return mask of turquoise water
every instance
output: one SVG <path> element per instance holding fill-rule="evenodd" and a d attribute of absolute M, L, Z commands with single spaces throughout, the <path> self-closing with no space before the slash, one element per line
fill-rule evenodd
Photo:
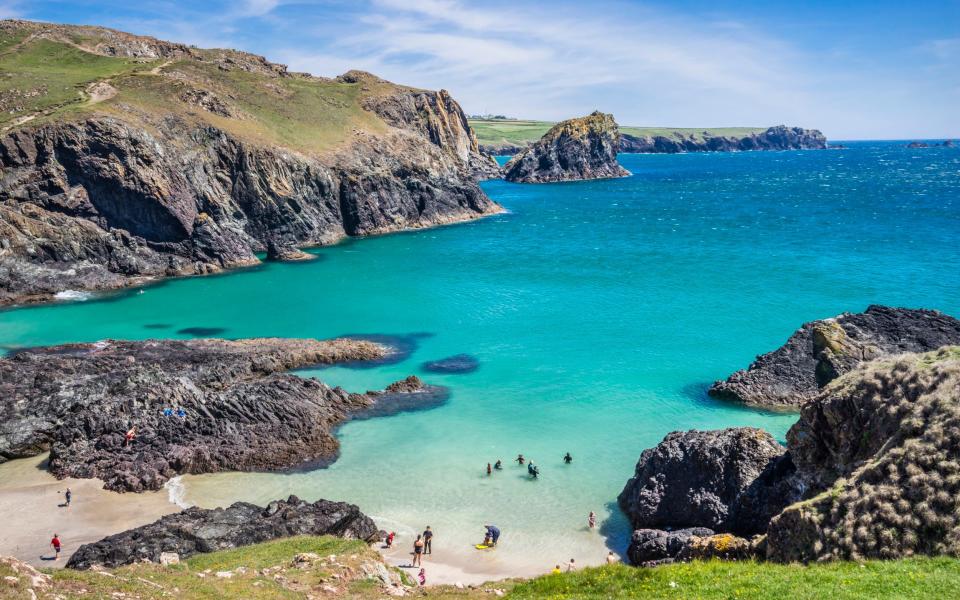
<path fill-rule="evenodd" d="M 8 347 L 108 338 L 190 337 L 176 330 L 193 327 L 220 328 L 224 337 L 423 333 L 407 361 L 374 369 L 329 368 L 311 373 L 352 390 L 373 389 L 414 372 L 453 391 L 450 402 L 437 409 L 347 424 L 341 431 L 343 455 L 330 469 L 294 474 L 225 474 L 183 478 L 187 501 L 206 506 L 244 499 L 262 502 L 288 494 L 350 500 L 402 536 L 432 524 L 444 557 L 492 572 L 508 564 L 536 572 L 575 555 L 581 564 L 602 560 L 607 546 L 623 548 L 627 525 L 612 504 L 641 452 L 672 430 L 747 425 L 764 427 L 781 438 L 795 418 L 723 404 L 705 396 L 705 386 L 782 343 L 803 321 L 864 309 L 870 303 L 936 308 L 960 316 L 960 149 L 905 150 L 900 143 L 853 143 L 848 150 L 763 153 L 620 156 L 633 178 L 537 186 L 487 182 L 483 188 L 510 213 L 467 224 L 356 241 L 314 251 L 320 259 L 309 263 L 269 264 L 223 276 L 182 279 L 98 300 L 0 312 L 0 342 Z M 424 375 L 419 364 L 462 352 L 478 357 L 481 367 L 468 375 Z M 495 522 L 505 532 L 495 555 L 473 552 L 485 522 Z M 510 461 L 520 451 L 540 465 L 542 479 L 532 482 Z M 585 518 L 591 509 L 599 513 L 601 532 L 588 532 Z M 508 468 L 487 478 L 485 466 L 500 457 Z M 560 462 L 566 450 L 576 457 L 571 467 Z"/>

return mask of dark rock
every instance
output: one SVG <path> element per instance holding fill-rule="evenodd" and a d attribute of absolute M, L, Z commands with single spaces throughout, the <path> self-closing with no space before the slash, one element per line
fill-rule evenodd
<path fill-rule="evenodd" d="M 951 148 L 956 147 L 956 145 L 954 141 L 950 140 L 945 140 L 941 145 L 942 147 Z"/>
<path fill-rule="evenodd" d="M 352 504 L 322 500 L 311 503 L 303 502 L 294 495 L 285 500 L 272 501 L 266 508 L 242 502 L 211 510 L 190 508 L 179 513 L 166 516 L 150 524 L 107 537 L 97 542 L 82 545 L 69 559 L 66 567 L 76 569 L 88 569 L 96 565 L 113 568 L 146 560 L 158 563 L 162 552 L 176 552 L 182 560 L 198 553 L 213 552 L 260 543 L 280 538 L 302 535 L 332 535 L 343 538 L 375 541 L 379 533 L 373 521 Z"/>
<path fill-rule="evenodd" d="M 423 363 L 422 367 L 426 372 L 442 373 L 455 373 L 460 374 L 471 373 L 479 368 L 479 361 L 474 357 L 468 354 L 460 354 L 438 360 Z"/>
<path fill-rule="evenodd" d="M 796 408 L 813 398 L 821 387 L 863 362 L 886 355 L 908 352 L 924 352 L 950 344 L 960 344 L 960 321 L 937 311 L 909 309 L 872 305 L 863 313 L 845 313 L 833 318 L 806 323 L 779 349 L 761 356 L 745 370 L 737 371 L 726 380 L 714 383 L 709 392 L 712 396 L 756 405 Z"/>
<path fill-rule="evenodd" d="M 446 398 L 445 390 L 409 381 L 393 387 L 397 392 L 351 393 L 284 372 L 311 365 L 381 357 L 388 351 L 382 346 L 359 340 L 326 341 L 283 339 L 235 340 L 198 339 L 133 342 L 109 341 L 22 350 L 0 361 L 0 461 L 51 451 L 49 468 L 56 477 L 101 478 L 108 490 L 127 491 L 157 489 L 176 474 L 240 470 L 272 470 L 331 463 L 339 449 L 334 429 L 347 419 L 435 405 Z M 137 436 L 131 444 L 124 445 L 124 432 L 136 426 Z M 162 414 L 166 408 L 183 408 L 185 417 Z"/>
<path fill-rule="evenodd" d="M 629 172 L 618 164 L 616 157 L 620 142 L 620 133 L 612 115 L 594 111 L 590 116 L 564 121 L 555 125 L 537 142 L 513 157 L 503 168 L 504 177 L 507 181 L 533 183 L 596 179 L 629 176 Z"/>
<path fill-rule="evenodd" d="M 715 151 L 787 150 L 806 149 L 827 149 L 826 139 L 820 131 L 779 125 L 761 132 L 739 137 L 713 135 L 706 130 L 698 137 L 678 131 L 672 137 L 660 136 L 636 136 L 628 134 L 621 134 L 620 152 L 631 153 L 673 153 Z"/>
<path fill-rule="evenodd" d="M 177 333 L 199 337 L 217 336 L 227 331 L 227 329 L 220 327 L 207 327 L 196 326 L 192 327 L 188 327 L 177 330 Z"/>
<path fill-rule="evenodd" d="M 664 561 L 672 560 L 678 557 L 693 536 L 707 537 L 716 533 L 708 528 L 700 527 L 670 531 L 655 529 L 638 529 L 633 532 L 627 554 L 633 564 L 640 566 L 650 566 L 654 564 L 664 564 Z"/>
<path fill-rule="evenodd" d="M 906 147 L 908 148 L 915 149 L 928 148 L 931 146 L 925 142 L 919 142 L 915 141 L 907 144 Z"/>
<path fill-rule="evenodd" d="M 790 470 L 779 463 L 786 450 L 767 433 L 756 428 L 733 428 L 724 430 L 675 432 L 668 434 L 660 444 L 643 452 L 637 464 L 634 477 L 630 479 L 618 498 L 619 504 L 635 528 L 673 528 L 704 527 L 717 531 L 751 534 L 763 531 L 771 514 L 778 512 L 785 504 L 770 507 L 769 502 L 785 503 L 784 494 L 771 492 L 781 479 L 772 475 L 779 470 Z M 770 480 L 765 484 L 756 482 L 763 474 Z"/>
<path fill-rule="evenodd" d="M 425 385 L 421 379 L 414 375 L 412 375 L 403 380 L 395 382 L 389 385 L 385 388 L 384 392 L 396 394 L 397 393 L 416 393 L 424 390 Z"/>
<path fill-rule="evenodd" d="M 529 144 L 521 145 L 512 144 L 506 143 L 508 144 L 485 145 L 483 144 L 479 145 L 480 152 L 491 157 L 496 156 L 511 156 L 515 155 L 529 147 Z"/>
<path fill-rule="evenodd" d="M 724 560 L 744 560 L 756 557 L 756 549 L 750 540 L 726 533 L 704 536 L 692 536 L 687 541 L 675 559 L 682 561 L 719 559 Z"/>

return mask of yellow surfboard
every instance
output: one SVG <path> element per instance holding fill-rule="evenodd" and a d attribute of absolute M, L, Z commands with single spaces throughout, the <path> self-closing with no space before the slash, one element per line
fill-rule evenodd
<path fill-rule="evenodd" d="M 477 544 L 476 543 L 475 548 L 481 550 L 490 549 L 494 547 L 482 544 Z"/>

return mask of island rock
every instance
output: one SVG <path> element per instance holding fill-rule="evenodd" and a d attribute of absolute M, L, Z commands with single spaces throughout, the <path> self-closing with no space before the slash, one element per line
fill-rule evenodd
<path fill-rule="evenodd" d="M 333 535 L 341 538 L 374 541 L 378 536 L 378 530 L 372 520 L 361 512 L 355 505 L 324 500 L 309 503 L 291 495 L 287 500 L 277 500 L 263 507 L 243 502 L 237 502 L 228 507 L 209 510 L 194 507 L 162 518 L 150 524 L 107 537 L 97 542 L 82 545 L 69 559 L 66 567 L 76 569 L 89 569 L 95 566 L 111 568 L 143 561 L 160 562 L 162 555 L 172 553 L 182 560 L 198 553 L 213 552 L 246 546 L 280 538 L 302 535 Z"/>
<path fill-rule="evenodd" d="M 513 157 L 503 168 L 505 180 L 514 182 L 537 183 L 623 177 L 631 174 L 617 162 L 617 153 L 620 146 L 619 128 L 611 115 L 597 111 L 585 117 L 567 120 L 553 126 L 539 141 Z"/>

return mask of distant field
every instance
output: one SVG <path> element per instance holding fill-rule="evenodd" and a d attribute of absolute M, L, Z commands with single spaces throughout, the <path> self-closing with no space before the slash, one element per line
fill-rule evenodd
<path fill-rule="evenodd" d="M 476 133 L 480 144 L 485 145 L 498 145 L 511 144 L 522 145 L 539 139 L 555 123 L 547 121 L 521 120 L 502 120 L 470 119 L 469 123 Z M 645 136 L 662 136 L 670 138 L 692 137 L 700 142 L 705 136 L 728 136 L 741 137 L 766 130 L 766 127 L 741 127 L 695 128 L 643 127 L 620 126 L 621 132 L 640 137 Z"/>

